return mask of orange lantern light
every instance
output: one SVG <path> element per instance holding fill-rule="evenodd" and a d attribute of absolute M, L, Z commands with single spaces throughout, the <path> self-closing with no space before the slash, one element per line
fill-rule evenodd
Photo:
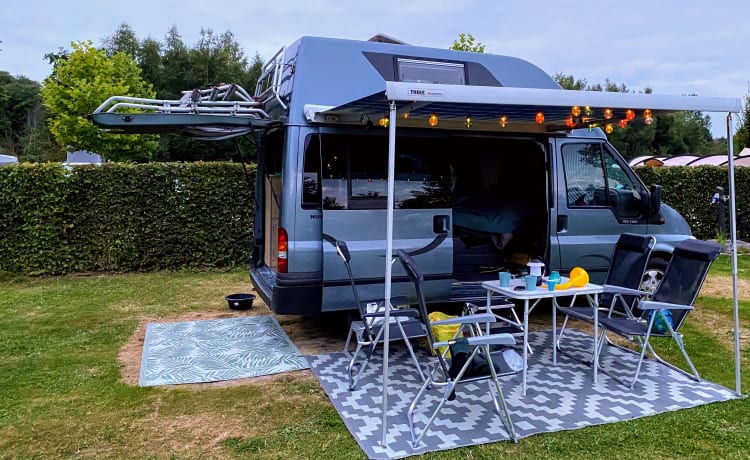
<path fill-rule="evenodd" d="M 536 113 L 535 119 L 537 124 L 543 124 L 545 119 L 545 117 L 542 111 L 540 111 Z"/>
<path fill-rule="evenodd" d="M 645 109 L 643 113 L 645 123 L 648 125 L 650 125 L 653 123 L 653 119 L 652 112 L 650 109 Z"/>
<path fill-rule="evenodd" d="M 571 115 L 575 117 L 579 117 L 581 114 L 581 108 L 578 106 L 573 106 L 571 109 Z"/>
<path fill-rule="evenodd" d="M 389 118 L 384 116 L 379 121 L 379 126 L 387 128 L 389 125 Z"/>
<path fill-rule="evenodd" d="M 611 119 L 613 115 L 613 110 L 610 108 L 606 108 L 604 111 L 604 118 L 607 119 Z"/>
<path fill-rule="evenodd" d="M 634 111 L 630 109 L 628 109 L 625 113 L 626 117 L 625 120 L 628 121 L 632 121 L 635 117 L 636 116 Z"/>
<path fill-rule="evenodd" d="M 434 113 L 432 113 L 429 118 L 428 120 L 428 124 L 433 127 L 437 125 L 438 123 L 438 116 Z"/>
<path fill-rule="evenodd" d="M 612 123 L 607 123 L 605 126 L 605 131 L 607 134 L 611 134 L 614 130 L 614 124 Z"/>
<path fill-rule="evenodd" d="M 625 119 L 620 119 L 618 123 L 620 128 L 626 128 L 627 126 L 628 121 Z"/>
<path fill-rule="evenodd" d="M 504 128 L 505 127 L 506 127 L 508 119 L 507 115 L 504 114 L 500 116 L 499 121 L 499 125 Z"/>
<path fill-rule="evenodd" d="M 566 126 L 570 128 L 574 128 L 576 124 L 572 116 L 569 116 L 566 120 Z"/>

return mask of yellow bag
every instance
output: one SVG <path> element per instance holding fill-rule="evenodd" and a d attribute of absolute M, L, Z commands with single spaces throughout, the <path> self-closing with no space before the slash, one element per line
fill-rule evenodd
<path fill-rule="evenodd" d="M 442 325 L 432 326 L 432 331 L 436 341 L 447 341 L 453 339 L 460 327 L 459 323 L 454 325 Z M 458 316 L 452 316 L 438 311 L 427 314 L 430 322 L 433 322 L 451 318 L 455 318 Z M 441 354 L 444 352 L 447 347 L 438 347 Z M 431 353 L 435 354 L 434 348 Z"/>

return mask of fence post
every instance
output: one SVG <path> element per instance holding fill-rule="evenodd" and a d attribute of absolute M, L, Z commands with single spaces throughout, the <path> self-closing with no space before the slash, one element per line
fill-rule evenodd
<path fill-rule="evenodd" d="M 716 191 L 712 197 L 711 204 L 717 204 L 718 217 L 718 230 L 723 238 L 726 238 L 727 234 L 726 209 L 725 209 L 726 203 L 728 199 L 724 191 L 723 187 L 717 185 Z"/>

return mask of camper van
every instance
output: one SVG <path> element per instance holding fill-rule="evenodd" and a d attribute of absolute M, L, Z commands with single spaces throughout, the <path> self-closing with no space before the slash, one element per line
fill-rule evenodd
<path fill-rule="evenodd" d="M 661 202 L 660 187 L 646 187 L 608 141 L 601 127 L 618 129 L 636 117 L 651 118 L 669 106 L 657 96 L 562 90 L 554 79 L 533 64 L 514 57 L 419 47 L 406 44 L 303 37 L 269 59 L 253 96 L 245 94 L 238 103 L 227 102 L 229 91 L 242 96 L 244 92 L 232 86 L 219 98 L 204 92 L 187 93 L 180 106 L 194 108 L 207 99 L 218 102 L 214 112 L 199 115 L 171 110 L 172 122 L 162 122 L 162 128 L 210 138 L 258 132 L 261 140 L 257 162 L 251 279 L 258 292 L 277 314 L 306 314 L 355 309 L 347 272 L 335 249 L 335 240 L 345 240 L 351 253 L 351 266 L 361 299 L 383 298 L 389 197 L 392 201 L 392 246 L 409 252 L 426 271 L 425 295 L 431 302 L 446 302 L 484 295 L 479 283 L 497 277 L 498 270 L 522 271 L 530 259 L 542 260 L 548 269 L 565 273 L 577 266 L 585 268 L 595 283 L 605 278 L 613 245 L 622 232 L 654 235 L 657 242 L 643 283 L 657 281 L 676 243 L 691 237 L 689 225 L 676 211 Z M 122 126 L 141 122 L 135 117 L 104 108 L 92 118 L 102 127 L 123 131 Z M 392 266 L 392 295 L 411 295 L 408 279 L 397 263 Z M 389 149 L 394 149 L 394 193 L 388 197 Z M 127 105 L 145 107 L 144 101 L 129 100 Z"/>

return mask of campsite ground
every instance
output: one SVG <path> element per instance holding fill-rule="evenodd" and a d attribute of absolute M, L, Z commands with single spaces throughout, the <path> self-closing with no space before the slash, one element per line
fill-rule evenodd
<path fill-rule="evenodd" d="M 246 271 L 226 273 L 169 273 L 79 276 L 39 279 L 5 277 L 0 280 L 0 382 L 0 458 L 70 457 L 103 458 L 359 458 L 363 455 L 309 370 L 266 377 L 219 383 L 144 388 L 136 387 L 145 327 L 148 322 L 204 319 L 268 313 L 267 307 L 258 304 L 250 311 L 236 312 L 228 309 L 223 298 L 227 293 L 248 291 Z M 590 458 L 637 456 L 743 458 L 750 449 L 750 404 L 746 398 L 622 423 L 529 437 L 517 444 L 501 443 L 429 454 L 423 458 L 528 458 L 551 457 Z M 732 344 L 731 289 L 728 258 L 723 257 L 714 267 L 685 329 L 687 347 L 704 377 L 734 389 Z M 278 321 L 304 354 L 341 350 L 346 332 L 345 318 L 305 318 L 280 316 Z M 750 259 L 740 258 L 742 332 L 746 344 L 750 319 Z M 743 388 L 750 386 L 750 355 L 745 344 L 743 355 Z M 539 316 L 538 325 L 548 324 L 549 319 Z M 675 351 L 667 347 L 664 352 L 669 355 Z"/>

